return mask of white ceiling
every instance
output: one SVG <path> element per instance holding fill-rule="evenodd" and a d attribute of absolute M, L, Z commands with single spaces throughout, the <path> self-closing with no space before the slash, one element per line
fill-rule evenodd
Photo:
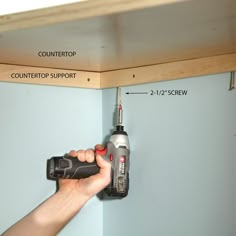
<path fill-rule="evenodd" d="M 1 5 L 0 12 L 0 16 L 3 15 L 17 13 L 31 10 L 35 10 L 37 9 L 50 7 L 59 5 L 72 3 L 76 2 L 87 1 L 85 0 L 49 0 L 51 1 L 45 0 L 29 0 L 31 1 L 25 0 L 21 0 L 19 5 L 19 1 L 17 0 L 0 0 L 0 7 Z"/>

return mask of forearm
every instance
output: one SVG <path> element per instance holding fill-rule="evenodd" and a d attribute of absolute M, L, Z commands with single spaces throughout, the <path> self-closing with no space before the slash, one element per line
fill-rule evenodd
<path fill-rule="evenodd" d="M 52 196 L 43 203 L 29 214 L 19 221 L 5 232 L 1 236 L 24 236 L 28 235 L 39 236 L 55 236 L 70 220 L 83 206 L 89 199 L 107 186 L 110 182 L 110 177 L 111 167 L 110 163 L 104 160 L 101 156 L 97 155 L 96 158 L 97 163 L 100 168 L 100 172 L 97 174 L 84 179 L 73 180 L 69 179 L 59 179 L 59 191 Z M 84 150 L 76 152 L 71 150 L 70 155 L 77 157 L 81 161 L 85 161 L 92 162 L 94 159 L 94 154 L 91 150 L 83 151 Z"/>
<path fill-rule="evenodd" d="M 16 236 L 14 235 L 21 236 L 29 235 L 40 236 L 55 236 L 64 226 L 82 207 L 86 203 L 88 199 L 87 197 L 81 194 L 72 191 L 70 192 L 61 192 L 59 191 L 52 196 L 43 203 L 29 214 L 22 219 L 5 232 L 2 236 Z"/>

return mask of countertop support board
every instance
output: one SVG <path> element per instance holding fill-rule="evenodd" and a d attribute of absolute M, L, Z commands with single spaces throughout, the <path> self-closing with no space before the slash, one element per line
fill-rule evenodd
<path fill-rule="evenodd" d="M 25 66 L 12 65 L 0 64 L 0 81 L 18 83 L 38 84 L 45 85 L 61 86 L 70 87 L 76 87 L 87 88 L 100 89 L 100 74 L 101 73 L 70 70 L 64 70 L 56 69 L 44 68 Z M 38 74 L 48 74 L 47 78 L 11 78 L 15 77 L 14 73 L 21 74 L 27 73 Z M 67 74 L 69 78 L 62 78 L 62 74 Z M 51 73 L 56 76 L 59 76 L 59 78 L 51 78 Z"/>
<path fill-rule="evenodd" d="M 210 57 L 201 58 L 154 65 L 147 66 L 128 69 L 105 72 L 97 73 L 99 72 L 90 72 L 71 70 L 64 70 L 45 68 L 21 66 L 0 64 L 0 81 L 19 83 L 39 84 L 60 86 L 73 87 L 100 89 L 122 86 L 164 81 L 199 76 L 203 75 L 236 71 L 236 53 L 228 54 Z M 11 77 L 12 73 L 49 73 L 47 74 L 53 73 L 57 74 L 64 73 L 75 73 L 75 78 L 54 79 L 46 78 L 16 79 Z"/>
<path fill-rule="evenodd" d="M 236 53 L 228 54 L 216 56 L 194 59 L 160 64 L 142 67 L 132 68 L 131 69 L 119 70 L 101 73 L 101 88 L 105 88 L 123 86 L 163 81 L 179 79 L 200 76 L 204 75 L 236 71 Z"/>

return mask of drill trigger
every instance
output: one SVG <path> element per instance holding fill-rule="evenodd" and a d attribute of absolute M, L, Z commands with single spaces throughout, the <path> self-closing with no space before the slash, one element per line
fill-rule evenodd
<path fill-rule="evenodd" d="M 100 149 L 97 147 L 95 147 L 95 152 L 96 154 L 101 156 L 105 156 L 107 152 L 107 148 L 105 147 L 101 149 Z"/>

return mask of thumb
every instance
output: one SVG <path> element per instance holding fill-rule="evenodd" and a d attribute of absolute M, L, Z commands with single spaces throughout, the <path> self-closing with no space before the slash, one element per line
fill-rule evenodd
<path fill-rule="evenodd" d="M 96 159 L 97 163 L 100 168 L 100 172 L 99 173 L 101 177 L 105 180 L 106 180 L 107 184 L 109 184 L 111 179 L 111 165 L 108 161 L 104 160 L 104 158 L 98 155 L 97 154 Z"/>
<path fill-rule="evenodd" d="M 100 155 L 96 155 L 96 159 L 98 166 L 102 169 L 110 169 L 111 168 L 111 164 L 101 156 Z"/>

